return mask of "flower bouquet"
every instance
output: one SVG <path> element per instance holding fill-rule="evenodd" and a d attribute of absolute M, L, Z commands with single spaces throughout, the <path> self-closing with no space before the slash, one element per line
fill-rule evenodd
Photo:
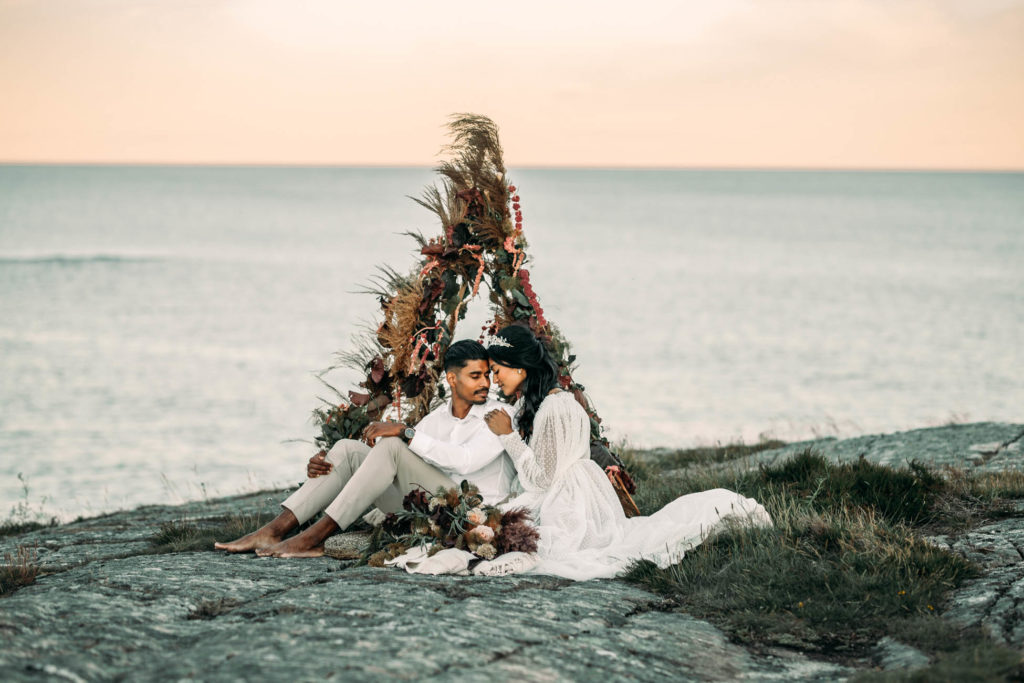
<path fill-rule="evenodd" d="M 490 560 L 499 555 L 516 551 L 530 553 L 536 552 L 539 533 L 530 523 L 530 513 L 523 507 L 503 512 L 494 506 L 484 506 L 478 488 L 465 480 L 458 487 L 447 489 L 442 488 L 432 495 L 424 490 L 414 490 L 405 496 L 402 510 L 387 515 L 370 547 L 376 549 L 367 559 L 369 566 L 384 567 L 386 561 L 394 559 L 415 546 L 425 547 L 431 555 L 447 548 L 454 548 L 471 553 L 481 560 Z"/>

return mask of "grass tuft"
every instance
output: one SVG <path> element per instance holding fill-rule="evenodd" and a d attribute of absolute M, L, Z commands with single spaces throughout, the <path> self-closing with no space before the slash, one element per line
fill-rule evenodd
<path fill-rule="evenodd" d="M 806 499 L 818 510 L 842 510 L 849 506 L 870 508 L 892 523 L 918 524 L 929 519 L 937 497 L 946 490 L 945 481 L 931 470 L 912 462 L 907 470 L 899 470 L 873 463 L 863 458 L 854 463 L 833 464 L 819 454 L 808 449 L 773 467 L 762 467 L 759 480 L 751 481 L 755 488 L 763 489 L 777 484 L 793 496 Z"/>
<path fill-rule="evenodd" d="M 0 523 L 0 538 L 20 535 L 41 529 L 54 527 L 58 525 L 58 521 L 56 517 L 51 517 L 48 521 L 44 522 L 34 521 L 20 521 L 8 520 Z"/>
<path fill-rule="evenodd" d="M 152 554 L 213 550 L 214 542 L 234 539 L 256 530 L 270 519 L 268 514 L 261 513 L 242 515 L 233 515 L 201 523 L 187 521 L 169 522 L 161 524 L 159 530 L 149 539 L 151 546 L 148 552 Z"/>
<path fill-rule="evenodd" d="M 35 550 L 22 546 L 18 546 L 14 554 L 5 553 L 3 562 L 0 566 L 0 596 L 7 595 L 20 588 L 34 583 L 39 571 L 37 563 L 37 556 Z"/>

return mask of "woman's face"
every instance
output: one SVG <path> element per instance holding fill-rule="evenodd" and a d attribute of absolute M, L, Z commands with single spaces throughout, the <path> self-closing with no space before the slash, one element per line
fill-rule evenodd
<path fill-rule="evenodd" d="M 493 378 L 493 382 L 506 397 L 510 397 L 518 393 L 522 385 L 526 378 L 526 371 L 520 368 L 513 368 L 491 361 L 490 366 Z"/>

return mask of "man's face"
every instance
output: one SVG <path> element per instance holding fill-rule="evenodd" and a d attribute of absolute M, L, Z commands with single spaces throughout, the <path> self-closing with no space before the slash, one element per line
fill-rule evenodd
<path fill-rule="evenodd" d="M 448 371 L 446 376 L 453 395 L 471 404 L 482 404 L 487 401 L 490 385 L 488 362 L 484 360 L 470 360 L 464 367 Z"/>

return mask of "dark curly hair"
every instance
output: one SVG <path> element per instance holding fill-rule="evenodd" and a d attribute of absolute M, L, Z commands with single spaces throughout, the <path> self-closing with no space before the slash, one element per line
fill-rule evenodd
<path fill-rule="evenodd" d="M 510 325 L 497 332 L 495 336 L 511 344 L 511 346 L 492 344 L 488 346 L 487 351 L 491 361 L 504 366 L 526 370 L 526 376 L 521 393 L 522 402 L 518 418 L 519 433 L 524 440 L 528 440 L 532 434 L 534 419 L 541 403 L 551 390 L 558 386 L 559 368 L 545 346 L 527 327 L 519 325 Z"/>

